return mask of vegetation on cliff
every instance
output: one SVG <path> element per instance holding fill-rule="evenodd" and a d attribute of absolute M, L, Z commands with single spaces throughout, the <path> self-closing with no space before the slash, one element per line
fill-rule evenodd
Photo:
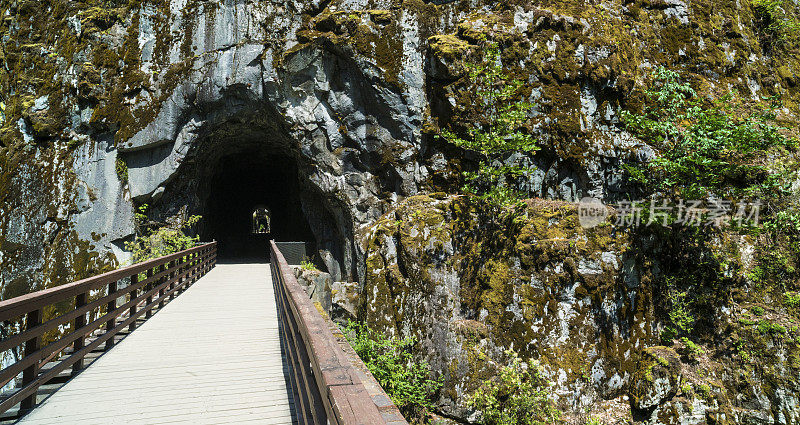
<path fill-rule="evenodd" d="M 511 74 L 504 68 L 497 42 L 488 42 L 482 35 L 480 53 L 482 57 L 475 63 L 467 61 L 465 65 L 468 71 L 468 80 L 467 91 L 473 95 L 470 99 L 474 106 L 482 110 L 484 114 L 481 122 L 467 125 L 462 138 L 449 130 L 443 130 L 442 137 L 447 141 L 479 156 L 478 171 L 464 173 L 467 182 L 463 189 L 467 194 L 502 205 L 527 197 L 518 187 L 519 180 L 528 178 L 533 169 L 526 163 L 525 158 L 516 158 L 515 155 L 531 155 L 540 149 L 531 133 L 525 127 L 528 123 L 532 104 L 519 100 L 524 82 Z"/>
<path fill-rule="evenodd" d="M 441 387 L 441 382 L 430 378 L 430 368 L 427 362 L 415 360 L 413 354 L 412 349 L 416 342 L 413 337 L 398 338 L 388 337 L 381 333 L 371 330 L 364 323 L 349 322 L 344 333 L 352 347 L 362 360 L 370 372 L 390 397 L 392 401 L 407 418 L 426 418 L 428 413 L 434 410 L 432 402 L 436 391 Z"/>
<path fill-rule="evenodd" d="M 551 398 L 550 387 L 552 383 L 543 376 L 542 369 L 538 362 L 532 359 L 524 363 L 517 353 L 512 350 L 507 350 L 506 355 L 508 359 L 506 365 L 500 367 L 496 378 L 488 380 L 471 395 L 468 401 L 469 405 L 481 412 L 482 423 L 489 425 L 545 425 L 557 423 L 561 413 L 555 408 Z"/>
<path fill-rule="evenodd" d="M 193 227 L 201 220 L 201 216 L 194 215 L 179 219 L 167 224 L 150 222 L 147 215 L 148 205 L 144 204 L 139 207 L 139 212 L 135 215 L 137 234 L 134 240 L 125 243 L 126 250 L 130 252 L 134 263 L 142 262 L 149 259 L 161 257 L 193 247 L 199 240 L 199 236 L 190 236 Z"/>
<path fill-rule="evenodd" d="M 775 159 L 791 157 L 797 145 L 797 140 L 786 136 L 786 130 L 775 123 L 777 109 L 782 106 L 778 99 L 769 99 L 766 103 L 744 104 L 728 94 L 719 97 L 701 98 L 689 84 L 681 80 L 677 72 L 660 67 L 651 76 L 651 87 L 645 89 L 646 104 L 641 114 L 623 110 L 622 117 L 628 130 L 657 149 L 657 156 L 643 166 L 628 166 L 631 177 L 651 191 L 670 198 L 699 199 L 711 196 L 726 198 L 748 196 L 771 200 L 788 194 L 792 164 L 776 162 Z"/>
<path fill-rule="evenodd" d="M 743 100 L 734 93 L 719 96 L 712 92 L 703 97 L 677 73 L 659 67 L 653 74 L 644 92 L 646 101 L 642 111 L 628 112 L 623 115 L 627 129 L 656 148 L 656 156 L 647 163 L 628 166 L 631 177 L 641 184 L 644 194 L 672 202 L 706 200 L 717 206 L 717 220 L 638 228 L 633 231 L 633 241 L 653 240 L 654 244 L 642 245 L 641 257 L 660 262 L 660 269 L 652 282 L 661 294 L 654 300 L 661 326 L 660 342 L 681 354 L 684 363 L 677 368 L 683 375 L 683 389 L 677 394 L 688 400 L 699 398 L 719 405 L 718 414 L 737 407 L 729 400 L 737 395 L 736 382 L 753 382 L 749 375 L 757 373 L 783 387 L 798 388 L 796 377 L 775 372 L 783 367 L 798 370 L 799 347 L 793 342 L 798 336 L 796 311 L 779 305 L 781 299 L 788 306 L 799 283 L 795 259 L 800 251 L 799 215 L 794 186 L 800 164 L 798 160 L 796 130 L 777 123 L 777 112 L 782 106 L 777 99 Z M 756 205 L 756 222 L 743 227 L 730 219 L 745 202 Z M 739 367 L 746 371 L 735 378 L 725 377 L 723 370 Z M 772 388 L 766 392 L 773 403 L 780 403 L 780 395 Z M 777 352 L 791 360 L 785 362 L 770 360 Z M 705 371 L 696 370 L 697 364 L 704 364 Z"/>

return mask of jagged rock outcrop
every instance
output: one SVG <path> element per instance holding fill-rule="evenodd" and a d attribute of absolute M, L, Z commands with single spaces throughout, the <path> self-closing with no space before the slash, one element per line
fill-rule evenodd
<path fill-rule="evenodd" d="M 764 22 L 750 2 L 727 0 L 482 1 L 364 0 L 112 0 L 15 0 L 2 2 L 0 93 L 0 289 L 3 299 L 111 269 L 127 261 L 123 243 L 134 235 L 133 208 L 147 202 L 153 219 L 205 211 L 218 171 L 242 164 L 229 158 L 257 158 L 269 167 L 282 168 L 297 182 L 295 201 L 315 241 L 315 255 L 337 283 L 349 290 L 342 304 L 359 305 L 361 317 L 386 330 L 403 333 L 434 332 L 420 336 L 438 350 L 430 359 L 451 385 L 440 401 L 442 412 L 464 419 L 463 393 L 486 371 L 471 363 L 468 344 L 484 344 L 497 355 L 510 346 L 547 359 L 563 405 L 572 410 L 624 395 L 633 373 L 636 351 L 655 343 L 658 324 L 649 299 L 653 291 L 639 269 L 652 267 L 625 257 L 622 236 L 585 236 L 570 221 L 569 226 L 530 224 L 531 234 L 506 234 L 520 263 L 468 251 L 480 233 L 468 228 L 439 226 L 443 222 L 481 224 L 476 212 L 452 210 L 460 204 L 438 196 L 419 217 L 386 218 L 406 198 L 461 186 L 461 172 L 476 166 L 472 158 L 435 137 L 441 127 L 460 128 L 481 116 L 460 86 L 464 61 L 484 37 L 498 41 L 506 68 L 528 82 L 532 131 L 544 149 L 528 160 L 537 169 L 523 188 L 532 196 L 573 202 L 587 195 L 609 200 L 627 198 L 633 189 L 623 178 L 622 163 L 649 159 L 654 152 L 622 129 L 619 111 L 641 105 L 641 81 L 658 64 L 683 72 L 706 95 L 737 90 L 743 98 L 782 95 L 780 119 L 791 122 L 797 118 L 799 54 L 764 37 Z M 768 387 L 756 386 L 733 405 L 763 413 L 763 422 L 797 422 L 796 370 L 790 382 Z M 581 238 L 589 247 L 554 246 L 542 252 L 529 242 L 546 238 L 536 232 Z M 738 376 L 726 362 L 716 372 L 725 389 L 756 378 Z M 534 216 L 568 215 L 561 204 L 538 206 Z M 692 418 L 684 404 L 672 406 L 676 418 Z M 486 280 L 489 290 L 471 291 L 470 285 Z M 788 13 L 797 15 L 797 3 L 783 2 Z M 778 343 L 769 348 L 783 356 L 788 348 Z M 351 300 L 353 287 L 362 288 L 360 300 Z M 736 413 L 719 420 L 744 418 Z"/>
<path fill-rule="evenodd" d="M 492 362 L 502 362 L 507 348 L 540 361 L 549 379 L 554 382 L 558 406 L 577 420 L 586 413 L 611 423 L 634 421 L 652 423 L 794 423 L 800 416 L 796 401 L 800 388 L 800 347 L 795 342 L 800 335 L 790 310 L 775 305 L 770 322 L 759 318 L 758 297 L 745 295 L 747 283 L 729 284 L 739 295 L 729 298 L 721 286 L 717 291 L 721 299 L 710 305 L 698 320 L 704 324 L 697 334 L 705 343 L 702 348 L 687 340 L 664 348 L 661 336 L 667 320 L 662 309 L 668 288 L 663 279 L 673 247 L 665 240 L 613 225 L 618 214 L 611 210 L 607 221 L 589 230 L 581 227 L 577 204 L 560 201 L 534 200 L 499 217 L 490 208 L 462 197 L 437 194 L 409 197 L 362 234 L 366 260 L 366 276 L 359 301 L 358 316 L 372 327 L 397 335 L 412 336 L 419 341 L 418 355 L 430 363 L 444 383 L 437 406 L 447 417 L 470 418 L 466 397 L 497 371 Z M 724 267 L 737 274 L 741 254 L 720 243 L 718 254 L 727 261 Z"/>
<path fill-rule="evenodd" d="M 316 270 L 295 266 L 293 269 L 298 282 L 306 291 L 313 302 L 318 305 L 324 311 L 330 313 L 332 306 L 332 284 L 330 274 Z"/>

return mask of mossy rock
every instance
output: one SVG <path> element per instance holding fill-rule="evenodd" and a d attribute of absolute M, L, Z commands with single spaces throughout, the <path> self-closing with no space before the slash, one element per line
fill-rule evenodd
<path fill-rule="evenodd" d="M 681 385 L 682 378 L 680 357 L 672 348 L 657 346 L 643 349 L 640 353 L 639 357 L 630 386 L 629 393 L 633 407 L 640 410 L 648 410 L 653 408 L 676 395 Z"/>
<path fill-rule="evenodd" d="M 437 35 L 429 38 L 428 40 L 432 62 L 431 63 L 431 73 L 434 78 L 441 79 L 454 80 L 459 78 L 464 75 L 465 69 L 462 61 L 463 57 L 470 49 L 470 44 L 459 38 L 454 35 L 446 34 L 448 35 Z"/>

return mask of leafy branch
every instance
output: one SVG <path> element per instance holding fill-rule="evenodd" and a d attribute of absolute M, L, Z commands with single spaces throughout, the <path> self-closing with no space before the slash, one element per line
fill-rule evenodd
<path fill-rule="evenodd" d="M 143 204 L 134 215 L 137 235 L 133 241 L 125 242 L 125 249 L 131 253 L 133 263 L 138 263 L 149 259 L 161 257 L 193 247 L 199 240 L 199 236 L 188 236 L 194 226 L 201 220 L 201 216 L 194 215 L 176 220 L 172 223 L 163 225 L 149 221 L 147 214 L 148 204 Z"/>
<path fill-rule="evenodd" d="M 628 130 L 654 147 L 658 152 L 657 156 L 643 166 L 629 166 L 628 170 L 633 180 L 643 184 L 652 191 L 698 199 L 710 195 L 725 198 L 733 196 L 778 195 L 785 194 L 787 189 L 781 173 L 773 167 L 768 167 L 770 152 L 777 150 L 795 148 L 798 142 L 783 135 L 784 130 L 775 123 L 776 111 L 780 104 L 776 99 L 753 108 L 746 108 L 728 95 L 708 103 L 699 97 L 690 84 L 681 81 L 679 74 L 661 67 L 652 73 L 652 86 L 644 91 L 648 103 L 640 114 L 623 110 L 622 118 Z"/>
<path fill-rule="evenodd" d="M 503 68 L 499 46 L 493 42 L 483 42 L 483 57 L 479 62 L 465 64 L 468 71 L 466 91 L 473 94 L 477 109 L 483 112 L 485 119 L 481 122 L 468 126 L 463 137 L 448 129 L 442 131 L 440 137 L 457 146 L 475 153 L 480 159 L 478 171 L 463 173 L 467 182 L 463 189 L 465 193 L 500 204 L 512 203 L 524 196 L 516 188 L 516 182 L 530 174 L 532 170 L 529 166 L 517 164 L 511 157 L 515 154 L 530 155 L 541 149 L 534 138 L 525 127 L 528 122 L 528 115 L 533 105 L 528 102 L 518 100 L 522 95 L 524 81 L 517 79 Z"/>
<path fill-rule="evenodd" d="M 364 323 L 349 322 L 344 332 L 350 344 L 372 374 L 394 403 L 404 414 L 419 417 L 423 417 L 429 412 L 433 410 L 432 400 L 435 393 L 442 385 L 441 381 L 430 378 L 430 367 L 425 361 L 415 362 L 411 350 L 416 342 L 412 337 L 400 338 L 389 338 L 382 334 L 371 330 Z"/>

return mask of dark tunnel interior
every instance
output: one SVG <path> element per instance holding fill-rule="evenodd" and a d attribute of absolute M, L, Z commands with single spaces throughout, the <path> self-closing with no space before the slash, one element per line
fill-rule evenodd
<path fill-rule="evenodd" d="M 218 257 L 224 261 L 268 261 L 268 240 L 307 242 L 307 253 L 315 253 L 315 239 L 301 207 L 301 188 L 295 161 L 288 157 L 268 155 L 255 150 L 245 150 L 222 158 L 207 182 L 208 190 L 205 202 L 203 225 L 200 230 L 201 240 L 218 240 Z M 253 232 L 253 213 L 260 206 L 266 206 L 271 213 L 269 234 L 258 234 Z"/>

